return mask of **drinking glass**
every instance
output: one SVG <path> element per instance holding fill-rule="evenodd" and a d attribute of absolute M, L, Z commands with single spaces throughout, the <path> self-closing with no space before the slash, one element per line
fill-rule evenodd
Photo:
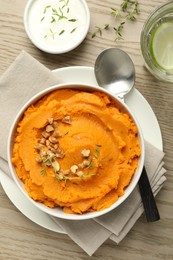
<path fill-rule="evenodd" d="M 141 50 L 145 63 L 146 68 L 157 78 L 166 81 L 173 82 L 173 59 L 171 60 L 172 64 L 172 69 L 167 69 L 161 66 L 157 63 L 157 56 L 155 59 L 151 46 L 152 46 L 153 36 L 158 28 L 164 23 L 168 23 L 172 24 L 172 36 L 173 34 L 173 1 L 172 1 L 163 5 L 158 8 L 149 16 L 144 25 L 141 34 L 140 42 L 141 46 Z M 165 39 L 165 46 L 162 46 L 161 50 L 168 47 Z M 171 46 L 172 50 L 172 54 L 173 52 L 173 41 Z"/>

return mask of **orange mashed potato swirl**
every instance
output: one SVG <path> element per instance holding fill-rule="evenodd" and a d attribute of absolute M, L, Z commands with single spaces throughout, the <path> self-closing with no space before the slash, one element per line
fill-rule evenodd
<path fill-rule="evenodd" d="M 66 89 L 61 90 L 56 90 L 44 97 L 25 111 L 23 119 L 18 124 L 13 150 L 12 161 L 18 176 L 23 182 L 26 190 L 31 198 L 36 201 L 43 203 L 47 206 L 53 208 L 58 206 L 63 208 L 64 212 L 71 213 L 80 214 L 91 211 L 99 211 L 109 207 L 123 194 L 125 189 L 129 184 L 136 170 L 141 151 L 138 136 L 137 128 L 134 122 L 126 111 L 121 110 L 115 102 L 111 101 L 108 95 L 99 91 L 91 93 L 76 90 Z"/>

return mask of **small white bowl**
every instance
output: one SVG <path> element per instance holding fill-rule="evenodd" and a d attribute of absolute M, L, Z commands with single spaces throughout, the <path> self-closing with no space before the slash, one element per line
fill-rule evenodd
<path fill-rule="evenodd" d="M 29 38 L 34 45 L 41 50 L 48 53 L 55 54 L 60 54 L 68 52 L 77 47 L 85 38 L 88 32 L 90 23 L 90 14 L 89 9 L 85 0 L 66 0 L 62 1 L 54 0 L 29 0 L 27 3 L 24 14 L 24 24 L 25 30 Z"/>
<path fill-rule="evenodd" d="M 8 155 L 8 161 L 10 170 L 13 178 L 19 188 L 26 197 L 38 208 L 44 212 L 52 216 L 57 217 L 64 219 L 75 220 L 81 220 L 94 218 L 102 215 L 109 212 L 117 207 L 124 202 L 134 189 L 136 186 L 141 175 L 144 163 L 144 140 L 141 128 L 140 128 L 139 124 L 129 109 L 124 103 L 104 89 L 93 85 L 89 85 L 72 83 L 68 83 L 66 84 L 62 84 L 50 87 L 40 92 L 33 97 L 24 105 L 16 116 L 13 123 L 9 134 L 7 151 Z M 24 185 L 17 175 L 14 167 L 11 161 L 13 148 L 14 140 L 16 133 L 16 129 L 19 122 L 23 116 L 24 112 L 27 108 L 29 106 L 37 102 L 41 98 L 54 90 L 61 89 L 75 89 L 83 91 L 91 92 L 100 90 L 100 92 L 107 93 L 113 101 L 115 101 L 118 107 L 129 114 L 134 121 L 137 127 L 138 131 L 138 136 L 140 143 L 141 151 L 141 155 L 139 159 L 139 163 L 137 168 L 128 187 L 126 188 L 123 196 L 119 197 L 117 201 L 108 208 L 101 211 L 85 213 L 81 215 L 75 214 L 68 214 L 64 212 L 62 208 L 58 207 L 54 208 L 50 208 L 41 203 L 37 202 L 30 198 L 25 189 L 24 190 Z"/>

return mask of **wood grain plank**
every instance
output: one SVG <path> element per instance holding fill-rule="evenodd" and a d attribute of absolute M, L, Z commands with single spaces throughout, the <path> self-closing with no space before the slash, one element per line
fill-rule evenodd
<path fill-rule="evenodd" d="M 108 22 L 110 23 L 114 22 L 110 15 L 110 7 L 118 8 L 122 0 L 110 0 L 106 1 L 94 0 L 87 0 L 91 15 L 91 22 L 88 35 L 83 43 L 76 49 L 68 53 L 60 55 L 52 55 L 44 53 L 37 49 L 29 40 L 24 30 L 23 19 L 24 10 L 27 0 L 0 0 L 0 77 L 14 60 L 21 50 L 25 50 L 50 69 L 71 66 L 94 66 L 95 59 L 100 52 L 106 48 L 113 47 L 119 47 L 128 53 L 134 62 L 136 71 L 136 82 L 135 86 L 148 101 L 153 109 L 158 119 L 162 131 L 165 156 L 165 167 L 167 171 L 166 175 L 167 179 L 163 188 L 156 198 L 161 217 L 160 222 L 147 224 L 144 215 L 140 218 L 123 241 L 118 245 L 108 239 L 96 252 L 92 257 L 88 257 L 67 235 L 59 234 L 45 229 L 32 222 L 19 212 L 7 197 L 0 185 L 0 260 L 48 260 L 68 260 L 72 258 L 75 260 L 97 259 L 102 260 L 141 260 L 145 259 L 150 260 L 173 260 L 173 167 L 173 140 L 172 136 L 173 130 L 173 84 L 160 81 L 156 79 L 145 69 L 143 60 L 140 49 L 140 35 L 144 22 L 152 11 L 160 5 L 167 1 L 161 0 L 150 0 L 140 1 L 140 6 L 141 12 L 136 22 L 132 24 L 130 21 L 124 31 L 124 40 L 115 44 L 113 32 L 111 30 L 103 33 L 102 37 L 99 36 L 92 39 L 91 36 L 96 26 L 100 26 Z"/>

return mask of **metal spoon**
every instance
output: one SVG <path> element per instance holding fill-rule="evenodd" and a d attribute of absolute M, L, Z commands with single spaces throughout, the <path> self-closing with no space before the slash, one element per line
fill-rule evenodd
<path fill-rule="evenodd" d="M 100 86 L 106 89 L 124 101 L 124 96 L 133 88 L 135 81 L 135 70 L 134 65 L 130 57 L 123 51 L 117 48 L 111 48 L 105 50 L 97 57 L 94 68 L 95 72 L 95 76 L 97 81 Z M 138 183 L 141 196 L 146 216 L 148 222 L 153 222 L 159 220 L 160 218 L 156 203 L 153 194 L 148 178 L 146 171 L 144 166 L 140 179 Z"/>
<path fill-rule="evenodd" d="M 109 91 L 113 94 L 123 99 L 126 94 L 133 88 L 135 81 L 135 70 L 134 65 L 132 61 L 128 55 L 123 51 L 119 49 L 115 48 L 109 48 L 111 49 L 104 50 L 97 58 L 95 64 L 95 74 L 98 84 Z"/>

